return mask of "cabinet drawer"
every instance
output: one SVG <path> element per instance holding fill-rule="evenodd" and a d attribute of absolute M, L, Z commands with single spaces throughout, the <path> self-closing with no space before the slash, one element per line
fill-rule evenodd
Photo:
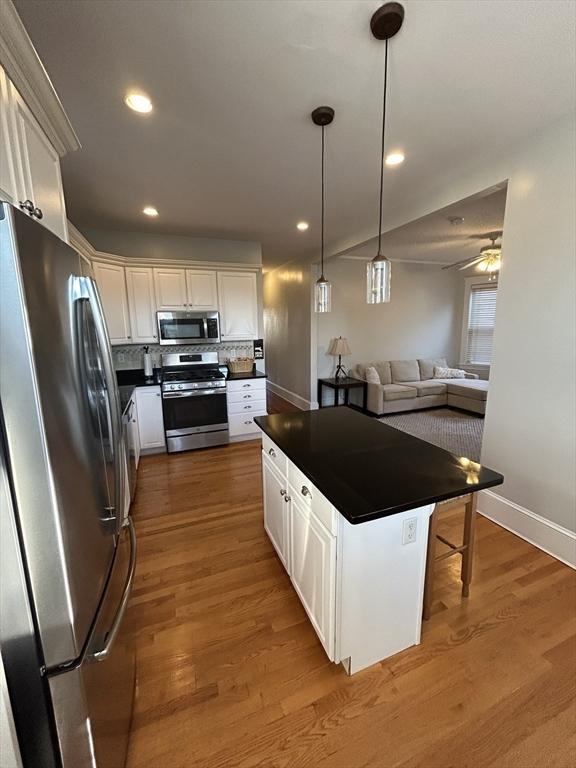
<path fill-rule="evenodd" d="M 300 505 L 311 511 L 314 516 L 335 536 L 337 533 L 337 512 L 332 505 L 300 470 L 291 462 L 288 463 L 288 479 L 291 496 L 295 497 Z"/>
<path fill-rule="evenodd" d="M 248 415 L 242 414 L 238 414 L 229 416 L 229 435 L 234 436 L 244 434 L 252 434 L 259 433 L 260 429 L 254 421 L 254 415 L 265 415 L 263 414 L 252 414 Z"/>
<path fill-rule="evenodd" d="M 265 390 L 257 389 L 258 390 L 250 389 L 238 390 L 227 391 L 227 397 L 228 403 L 246 403 L 252 401 L 266 401 L 266 394 Z"/>
<path fill-rule="evenodd" d="M 250 392 L 257 391 L 261 392 L 264 397 L 266 389 L 266 378 L 260 378 L 258 379 L 249 379 L 231 380 L 227 381 L 227 393 L 246 392 Z"/>
<path fill-rule="evenodd" d="M 260 415 L 266 415 L 266 398 L 260 398 L 249 401 L 232 402 L 228 401 L 228 411 L 229 415 L 237 414 Z"/>
<path fill-rule="evenodd" d="M 287 457 L 264 432 L 262 435 L 262 449 L 263 453 L 274 465 L 280 472 L 284 478 L 287 476 Z"/>

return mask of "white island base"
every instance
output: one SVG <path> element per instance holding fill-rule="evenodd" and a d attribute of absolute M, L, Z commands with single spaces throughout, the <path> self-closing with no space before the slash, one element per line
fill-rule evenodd
<path fill-rule="evenodd" d="M 264 526 L 280 558 L 330 660 L 342 664 L 348 674 L 353 674 L 420 642 L 423 597 L 429 518 L 434 508 L 433 504 L 354 525 L 348 522 L 269 438 L 263 433 Z"/>

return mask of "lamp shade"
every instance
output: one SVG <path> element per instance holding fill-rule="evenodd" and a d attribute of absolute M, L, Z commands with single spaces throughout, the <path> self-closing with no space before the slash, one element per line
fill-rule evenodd
<path fill-rule="evenodd" d="M 339 337 L 331 340 L 327 352 L 327 354 L 334 356 L 345 355 L 352 355 L 347 339 L 345 338 Z"/>

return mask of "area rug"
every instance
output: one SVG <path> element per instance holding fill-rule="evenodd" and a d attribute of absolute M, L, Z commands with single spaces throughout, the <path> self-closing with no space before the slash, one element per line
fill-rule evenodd
<path fill-rule="evenodd" d="M 474 415 L 443 408 L 431 410 L 387 415 L 378 419 L 383 423 L 426 441 L 460 456 L 465 456 L 475 461 L 479 461 L 482 441 L 484 419 Z"/>

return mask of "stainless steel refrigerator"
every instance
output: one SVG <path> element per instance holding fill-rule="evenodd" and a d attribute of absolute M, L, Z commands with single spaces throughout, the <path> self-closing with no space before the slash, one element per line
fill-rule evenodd
<path fill-rule="evenodd" d="M 0 631 L 1 653 L 23 766 L 78 768 L 122 768 L 126 758 L 135 684 L 135 655 L 126 611 L 135 569 L 136 545 L 132 522 L 123 516 L 126 467 L 118 392 L 103 312 L 94 281 L 82 275 L 80 257 L 72 248 L 24 213 L 6 203 L 0 203 L 0 482 L 1 526 Z"/>

